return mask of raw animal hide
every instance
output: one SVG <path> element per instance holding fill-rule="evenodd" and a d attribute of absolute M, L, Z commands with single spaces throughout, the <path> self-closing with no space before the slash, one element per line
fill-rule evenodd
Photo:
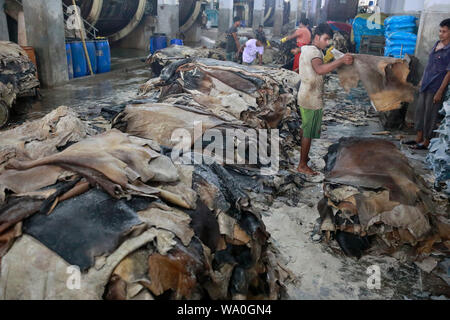
<path fill-rule="evenodd" d="M 402 102 L 413 102 L 415 89 L 413 85 L 407 82 L 407 78 L 410 71 L 408 63 L 406 60 L 368 55 L 358 54 L 360 55 L 353 55 L 354 59 L 354 64 L 350 66 L 344 66 L 338 69 L 341 85 L 349 92 L 351 88 L 355 88 L 361 80 L 368 93 L 373 105 L 377 111 L 384 112 L 400 108 Z"/>
<path fill-rule="evenodd" d="M 83 176 L 94 185 L 99 185 L 113 197 L 121 197 L 130 192 L 145 195 L 157 194 L 159 191 L 143 184 L 151 180 L 155 181 L 157 170 L 164 167 L 166 175 L 158 174 L 163 182 L 174 182 L 178 180 L 178 174 L 170 159 L 161 155 L 148 146 L 155 146 L 153 141 L 132 137 L 113 129 L 102 134 L 84 140 L 71 146 L 60 153 L 36 160 L 30 161 L 19 161 L 14 159 L 10 161 L 9 167 L 15 169 L 22 170 L 49 165 L 55 165 L 77 173 Z M 164 157 L 163 165 L 152 168 L 150 162 L 159 157 Z"/>
<path fill-rule="evenodd" d="M 39 81 L 36 76 L 36 68 L 23 49 L 15 43 L 7 41 L 0 41 L 0 99 L 9 106 L 13 104 L 17 97 L 29 95 L 33 89 L 39 87 Z"/>
<path fill-rule="evenodd" d="M 3 170 L 4 166 L 9 159 L 18 158 L 22 160 L 34 160 L 57 153 L 59 148 L 65 147 L 68 143 L 78 142 L 95 132 L 85 123 L 79 119 L 75 111 L 65 106 L 61 106 L 45 116 L 41 119 L 35 120 L 6 131 L 0 132 L 0 174 Z"/>

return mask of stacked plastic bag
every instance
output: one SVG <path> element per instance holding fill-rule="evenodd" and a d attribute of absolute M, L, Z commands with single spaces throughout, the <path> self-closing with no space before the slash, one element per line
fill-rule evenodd
<path fill-rule="evenodd" d="M 450 94 L 447 94 L 447 98 L 440 112 L 444 117 L 441 125 L 438 130 L 434 131 L 439 134 L 437 138 L 431 140 L 427 161 L 430 165 L 436 177 L 436 185 L 443 183 L 447 184 L 445 192 L 450 195 Z"/>
<path fill-rule="evenodd" d="M 397 58 L 403 58 L 406 54 L 410 55 L 414 55 L 417 39 L 417 29 L 416 22 L 417 18 L 414 16 L 393 16 L 388 18 L 384 21 L 385 27 L 385 35 L 386 39 L 385 56 L 389 56 Z"/>
<path fill-rule="evenodd" d="M 352 40 L 356 46 L 356 51 L 358 54 L 360 50 L 361 40 L 362 36 L 366 35 L 379 36 L 383 36 L 385 33 L 385 26 L 383 22 L 386 17 L 385 13 L 380 15 L 380 19 L 376 19 L 372 20 L 373 14 L 360 14 L 355 17 L 352 26 Z"/>

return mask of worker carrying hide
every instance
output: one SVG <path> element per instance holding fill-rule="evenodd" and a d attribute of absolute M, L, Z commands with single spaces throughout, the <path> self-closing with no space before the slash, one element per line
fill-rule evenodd
<path fill-rule="evenodd" d="M 322 51 L 329 46 L 328 42 L 333 36 L 333 32 L 329 24 L 323 23 L 316 28 L 313 40 L 312 45 L 307 45 L 302 47 L 302 52 L 299 63 L 299 72 L 301 79 L 301 83 L 298 95 L 298 102 L 302 119 L 302 125 L 301 134 L 302 138 L 301 149 L 301 158 L 297 171 L 309 175 L 317 175 L 318 173 L 313 171 L 308 165 L 309 155 L 312 139 L 316 139 L 320 138 L 324 102 L 323 103 L 324 87 L 324 75 L 333 71 L 343 65 L 349 65 L 353 64 L 353 56 L 350 54 L 346 54 L 341 58 L 329 64 L 324 64 L 323 60 L 324 56 Z"/>

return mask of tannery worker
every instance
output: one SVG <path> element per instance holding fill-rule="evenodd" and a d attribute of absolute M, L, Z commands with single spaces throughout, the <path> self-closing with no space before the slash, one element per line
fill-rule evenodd
<path fill-rule="evenodd" d="M 323 60 L 324 56 L 322 51 L 328 47 L 328 42 L 333 36 L 333 32 L 330 26 L 326 23 L 322 23 L 316 28 L 313 40 L 312 45 L 303 46 L 299 64 L 299 72 L 301 80 L 301 84 L 298 94 L 298 102 L 302 119 L 302 126 L 301 133 L 302 137 L 301 148 L 301 156 L 298 168 L 298 172 L 310 175 L 317 175 L 318 173 L 313 171 L 308 165 L 309 155 L 312 139 L 320 138 L 324 101 L 323 102 L 324 88 L 324 75 L 331 72 L 343 65 L 349 65 L 353 64 L 353 58 L 351 54 L 346 54 L 341 58 L 334 61 L 328 64 L 324 64 Z"/>
<path fill-rule="evenodd" d="M 243 64 L 250 65 L 255 63 L 257 59 L 256 60 L 257 56 L 259 60 L 259 65 L 262 65 L 262 59 L 264 52 L 264 48 L 266 44 L 266 39 L 262 36 L 258 36 L 260 37 L 256 39 L 252 39 L 248 40 L 244 46 L 243 51 Z"/>
<path fill-rule="evenodd" d="M 233 25 L 229 28 L 227 32 L 226 53 L 226 57 L 227 61 L 237 61 L 237 57 L 239 52 L 240 52 L 240 45 L 239 40 L 237 35 L 238 29 L 241 23 L 241 18 L 239 17 L 234 17 L 233 21 Z"/>
<path fill-rule="evenodd" d="M 299 61 L 301 53 L 301 49 L 302 47 L 311 43 L 311 32 L 309 29 L 309 19 L 302 19 L 300 22 L 299 28 L 289 36 L 282 39 L 281 43 L 297 38 L 296 39 L 297 48 L 290 51 L 294 54 L 294 58 L 292 70 L 298 72 Z"/>
<path fill-rule="evenodd" d="M 255 32 L 255 37 L 256 39 L 264 37 L 265 38 L 266 38 L 266 34 L 265 34 L 263 25 L 259 25 L 258 29 Z"/>
<path fill-rule="evenodd" d="M 430 53 L 428 63 L 421 81 L 420 92 L 416 109 L 415 118 L 415 128 L 417 132 L 416 139 L 404 143 L 409 144 L 412 149 L 424 150 L 429 148 L 430 141 L 433 137 L 434 131 L 437 127 L 439 111 L 442 107 L 444 98 L 450 79 L 450 19 L 445 19 L 440 23 L 439 36 L 440 40 L 436 42 Z"/>

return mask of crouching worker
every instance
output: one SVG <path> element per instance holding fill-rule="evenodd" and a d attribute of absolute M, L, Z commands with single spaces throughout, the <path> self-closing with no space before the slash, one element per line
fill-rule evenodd
<path fill-rule="evenodd" d="M 349 65 L 353 64 L 353 58 L 351 54 L 346 54 L 341 58 L 328 64 L 324 64 L 323 59 L 324 58 L 323 51 L 329 46 L 328 42 L 333 36 L 333 32 L 329 24 L 323 23 L 316 28 L 313 40 L 312 45 L 303 46 L 299 64 L 299 72 L 301 80 L 301 84 L 298 94 L 298 102 L 302 119 L 302 126 L 301 133 L 302 137 L 301 148 L 301 156 L 298 168 L 298 172 L 310 175 L 317 175 L 318 173 L 313 171 L 308 165 L 309 155 L 312 139 L 316 139 L 320 138 L 324 102 L 323 103 L 324 85 L 324 75 L 331 72 L 343 65 Z"/>
<path fill-rule="evenodd" d="M 243 64 L 246 65 L 251 65 L 256 63 L 258 57 L 259 61 L 259 65 L 262 65 L 262 58 L 264 53 L 264 49 L 266 45 L 266 38 L 261 36 L 256 39 L 252 39 L 248 40 L 244 46 L 243 51 Z"/>

